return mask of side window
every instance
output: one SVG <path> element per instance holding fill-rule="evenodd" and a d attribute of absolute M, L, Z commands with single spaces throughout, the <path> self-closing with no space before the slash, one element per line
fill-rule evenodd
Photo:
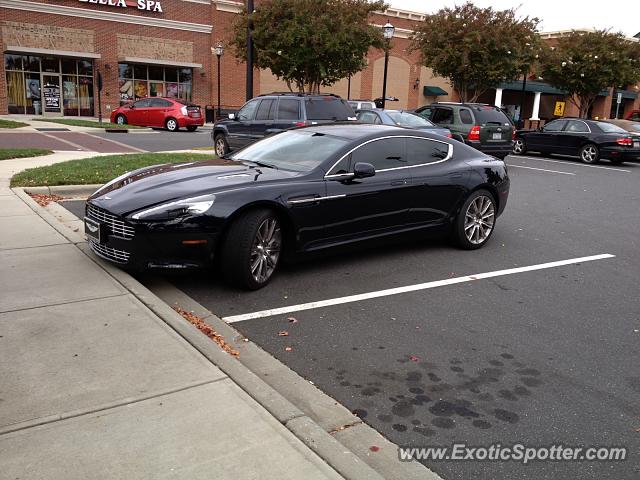
<path fill-rule="evenodd" d="M 635 121 L 640 121 L 640 113 L 634 113 L 630 118 L 630 120 Z"/>
<path fill-rule="evenodd" d="M 564 126 L 567 122 L 566 120 L 557 120 L 550 122 L 543 127 L 543 131 L 546 132 L 558 132 L 562 130 Z"/>
<path fill-rule="evenodd" d="M 300 120 L 299 103 L 301 103 L 297 100 L 280 98 L 278 105 L 278 112 L 277 116 L 278 120 Z"/>
<path fill-rule="evenodd" d="M 454 124 L 453 114 L 453 110 L 446 108 L 438 108 L 434 110 L 433 115 L 431 119 L 434 123 L 439 124 Z"/>
<path fill-rule="evenodd" d="M 572 120 L 574 121 L 569 121 L 566 130 L 568 132 L 584 133 L 588 133 L 590 131 L 589 130 L 587 126 L 584 122 L 578 121 Z"/>
<path fill-rule="evenodd" d="M 274 110 L 273 105 L 274 107 L 275 100 L 271 99 L 265 99 L 261 101 L 256 114 L 255 120 L 274 120 Z"/>
<path fill-rule="evenodd" d="M 376 171 L 400 167 L 407 166 L 405 150 L 405 138 L 388 138 L 371 142 L 364 145 L 355 150 L 351 155 L 351 165 L 361 162 L 369 163 L 374 166 Z"/>
<path fill-rule="evenodd" d="M 152 99 L 150 103 L 150 107 L 163 108 L 168 108 L 172 106 L 172 103 L 166 100 L 160 99 Z"/>
<path fill-rule="evenodd" d="M 473 119 L 470 111 L 466 109 L 461 109 L 459 112 L 461 122 L 464 124 L 469 124 L 469 125 L 473 124 Z"/>
<path fill-rule="evenodd" d="M 146 108 L 150 107 L 151 103 L 151 99 L 144 99 L 134 103 L 135 108 Z"/>
<path fill-rule="evenodd" d="M 433 121 L 432 116 L 433 111 L 430 107 L 426 107 L 418 112 L 415 112 L 422 117 L 427 119 Z"/>
<path fill-rule="evenodd" d="M 252 100 L 244 105 L 238 113 L 237 119 L 246 121 L 248 120 L 252 120 L 253 118 L 259 102 L 259 100 Z"/>
<path fill-rule="evenodd" d="M 364 112 L 359 112 L 357 116 L 357 120 L 364 123 L 374 124 L 375 123 L 380 123 L 378 117 L 375 113 L 366 111 L 362 111 Z"/>
<path fill-rule="evenodd" d="M 351 170 L 351 155 L 348 155 L 344 158 L 328 172 L 328 175 L 337 175 L 349 173 Z"/>
<path fill-rule="evenodd" d="M 439 142 L 427 139 L 407 138 L 406 141 L 406 145 L 407 165 L 418 165 L 431 163 L 439 161 L 447 157 L 449 151 L 450 145 L 443 142 Z"/>

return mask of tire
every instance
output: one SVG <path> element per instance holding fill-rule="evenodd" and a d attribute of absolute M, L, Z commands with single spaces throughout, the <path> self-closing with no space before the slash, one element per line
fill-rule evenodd
<path fill-rule="evenodd" d="M 119 125 L 125 125 L 127 124 L 127 120 L 125 116 L 122 114 L 118 114 L 115 118 L 115 123 Z"/>
<path fill-rule="evenodd" d="M 176 119 L 172 118 L 168 118 L 165 123 L 165 126 L 167 130 L 171 132 L 175 132 L 179 130 L 179 125 Z"/>
<path fill-rule="evenodd" d="M 264 209 L 250 211 L 237 219 L 236 219 L 229 228 L 222 247 L 220 264 L 222 273 L 229 283 L 250 290 L 256 290 L 262 288 L 268 284 L 277 268 L 282 253 L 282 230 L 279 218 L 273 211 Z"/>
<path fill-rule="evenodd" d="M 580 150 L 580 158 L 582 162 L 589 164 L 597 164 L 600 158 L 600 154 L 599 150 L 597 146 L 593 144 L 585 144 Z"/>
<path fill-rule="evenodd" d="M 217 133 L 214 138 L 214 146 L 217 157 L 221 157 L 229 153 L 229 147 L 224 134 L 222 133 Z"/>
<path fill-rule="evenodd" d="M 526 151 L 526 144 L 524 139 L 520 138 L 516 138 L 514 142 L 513 148 L 512 150 L 514 155 L 522 155 L 527 152 Z"/>
<path fill-rule="evenodd" d="M 196 126 L 188 126 L 186 127 L 187 131 L 191 132 L 195 132 L 196 131 L 198 127 Z"/>
<path fill-rule="evenodd" d="M 476 190 L 468 197 L 455 220 L 452 233 L 452 239 L 461 249 L 470 250 L 481 248 L 489 239 L 495 227 L 495 223 L 497 208 L 495 200 L 492 194 L 486 190 Z"/>

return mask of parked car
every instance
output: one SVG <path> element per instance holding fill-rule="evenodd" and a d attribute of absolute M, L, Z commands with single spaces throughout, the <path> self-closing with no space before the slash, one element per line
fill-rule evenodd
<path fill-rule="evenodd" d="M 481 248 L 490 239 L 497 217 L 504 211 L 509 191 L 509 178 L 503 161 L 487 156 L 457 141 L 427 132 L 389 126 L 342 123 L 289 130 L 263 139 L 223 159 L 146 167 L 121 176 L 104 185 L 89 198 L 86 205 L 85 227 L 90 247 L 96 255 L 128 268 L 157 268 L 176 269 L 207 266 L 217 259 L 223 276 L 234 284 L 255 290 L 266 285 L 279 265 L 283 253 L 310 252 L 364 240 L 411 232 L 433 232 L 451 236 L 462 249 Z"/>
<path fill-rule="evenodd" d="M 180 99 L 159 97 L 144 98 L 135 102 L 121 106 L 111 113 L 111 122 L 121 125 L 129 124 L 131 125 L 164 128 L 170 131 L 176 131 L 183 127 L 190 131 L 194 131 L 200 126 L 204 125 L 204 118 L 200 107 Z"/>
<path fill-rule="evenodd" d="M 429 105 L 417 108 L 414 112 L 440 126 L 450 130 L 454 138 L 463 142 L 485 153 L 502 159 L 511 153 L 515 128 L 510 119 L 500 108 L 486 104 L 474 103 L 437 102 Z"/>
<path fill-rule="evenodd" d="M 634 138 L 625 130 L 608 122 L 573 118 L 563 118 L 554 120 L 535 130 L 517 130 L 513 149 L 513 153 L 520 155 L 530 151 L 534 151 L 549 154 L 557 154 L 577 156 L 585 163 L 593 164 L 598 162 L 601 158 L 605 158 L 616 164 L 620 164 L 626 161 L 640 159 L 640 140 Z"/>
<path fill-rule="evenodd" d="M 360 109 L 371 109 L 376 108 L 376 105 L 374 101 L 370 100 L 348 100 L 349 105 L 356 111 Z"/>
<path fill-rule="evenodd" d="M 628 120 L 616 119 L 602 120 L 609 123 L 610 123 L 619 127 L 626 131 L 635 138 L 636 137 L 640 137 L 640 122 Z"/>
<path fill-rule="evenodd" d="M 400 110 L 363 109 L 356 112 L 356 117 L 359 122 L 364 123 L 376 124 L 395 125 L 415 129 L 424 130 L 450 138 L 452 137 L 451 132 L 447 129 L 438 126 L 426 119 L 414 113 Z"/>
<path fill-rule="evenodd" d="M 224 156 L 230 151 L 244 147 L 268 135 L 280 132 L 290 128 L 341 121 L 355 120 L 355 113 L 349 104 L 339 96 L 330 94 L 273 93 L 259 96 L 247 102 L 236 114 L 229 114 L 229 118 L 216 122 L 212 131 L 212 138 L 217 156 Z"/>
<path fill-rule="evenodd" d="M 637 121 L 635 122 L 640 122 L 640 110 L 633 110 L 629 112 L 625 118 L 626 120 Z"/>

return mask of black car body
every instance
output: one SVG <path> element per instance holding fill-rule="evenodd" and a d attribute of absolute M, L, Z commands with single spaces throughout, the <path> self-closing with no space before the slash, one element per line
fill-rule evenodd
<path fill-rule="evenodd" d="M 509 188 L 509 179 L 503 162 L 445 137 L 402 128 L 379 125 L 337 124 L 296 129 L 266 138 L 225 159 L 150 167 L 126 174 L 105 185 L 88 199 L 86 207 L 86 230 L 90 246 L 97 255 L 130 268 L 182 268 L 207 266 L 217 257 L 225 262 L 245 261 L 248 254 L 235 251 L 251 243 L 242 232 L 255 232 L 262 217 L 270 215 L 278 221 L 278 251 L 307 252 L 403 232 L 427 230 L 449 233 L 458 228 L 458 233 L 471 233 L 484 218 L 492 227 L 475 238 L 460 238 L 462 248 L 480 248 L 492 233 L 494 220 L 505 209 Z M 266 160 L 274 153 L 284 159 L 275 169 Z M 471 201 L 478 209 L 474 226 L 468 218 Z M 265 282 L 235 281 L 248 288 L 260 288 Z M 237 267 L 232 263 L 226 266 L 229 272 Z M 275 229 L 266 224 L 265 231 Z"/>
<path fill-rule="evenodd" d="M 235 114 L 230 114 L 228 118 L 215 123 L 212 132 L 212 139 L 218 156 L 222 156 L 232 150 L 237 150 L 271 134 L 280 132 L 290 128 L 351 120 L 355 120 L 355 113 L 348 102 L 336 95 L 329 94 L 273 93 L 258 96 L 250 100 Z"/>
<path fill-rule="evenodd" d="M 436 102 L 413 110 L 421 116 L 442 127 L 450 130 L 453 137 L 485 153 L 502 159 L 511 153 L 515 128 L 509 117 L 499 108 L 492 105 L 477 103 Z"/>
<path fill-rule="evenodd" d="M 625 161 L 640 160 L 640 141 L 622 128 L 607 122 L 574 118 L 562 118 L 551 121 L 538 130 L 520 130 L 516 132 L 516 139 L 514 145 L 514 154 L 521 154 L 531 151 L 549 154 L 556 154 L 574 156 L 579 156 L 584 163 L 597 163 L 600 158 L 608 159 L 614 163 L 621 163 Z"/>

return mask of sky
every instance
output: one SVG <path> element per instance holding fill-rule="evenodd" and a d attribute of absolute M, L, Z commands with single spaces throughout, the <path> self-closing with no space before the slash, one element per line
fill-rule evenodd
<path fill-rule="evenodd" d="M 472 0 L 479 7 L 491 7 L 501 10 L 512 8 L 517 8 L 517 12 L 522 16 L 538 17 L 541 21 L 540 26 L 540 32 L 586 28 L 603 29 L 610 29 L 615 32 L 620 31 L 624 34 L 631 37 L 640 32 L 640 0 L 629 0 L 615 1 L 610 4 L 592 0 Z M 465 0 L 386 0 L 387 3 L 396 8 L 425 13 L 433 13 L 444 7 L 452 7 L 456 4 L 462 4 Z"/>

